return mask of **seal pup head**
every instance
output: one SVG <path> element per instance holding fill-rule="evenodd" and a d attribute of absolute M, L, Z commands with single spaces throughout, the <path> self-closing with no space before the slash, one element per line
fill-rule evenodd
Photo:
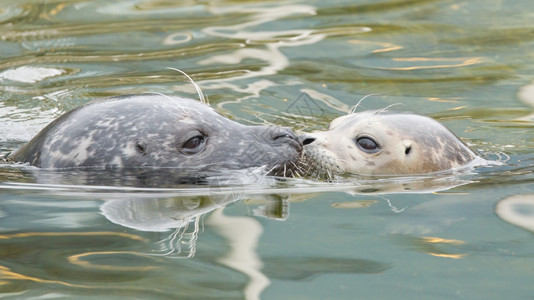
<path fill-rule="evenodd" d="M 272 126 L 248 126 L 237 123 L 218 114 L 210 107 L 195 100 L 161 95 L 133 95 L 113 98 L 92 102 L 65 114 L 50 124 L 29 142 L 11 156 L 11 160 L 28 163 L 43 168 L 82 168 L 86 167 L 109 168 L 175 168 L 186 171 L 196 172 L 242 169 L 257 167 L 264 167 L 273 175 L 285 176 L 290 175 L 302 151 L 302 145 L 298 138 L 290 129 Z"/>
<path fill-rule="evenodd" d="M 335 174 L 349 173 L 363 175 L 398 175 L 421 174 L 437 172 L 460 168 L 479 158 L 469 148 L 450 131 L 440 123 L 430 118 L 414 114 L 380 110 L 354 113 L 340 117 L 332 121 L 328 131 L 306 134 L 301 137 L 304 147 L 303 164 L 307 174 L 314 176 L 331 178 Z"/>

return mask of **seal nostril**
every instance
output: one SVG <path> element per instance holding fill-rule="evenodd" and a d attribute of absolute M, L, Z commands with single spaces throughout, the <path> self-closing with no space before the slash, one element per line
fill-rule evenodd
<path fill-rule="evenodd" d="M 284 138 L 291 138 L 291 136 L 289 134 L 285 133 L 281 133 L 273 137 L 273 140 L 276 140 Z"/>
<path fill-rule="evenodd" d="M 406 147 L 405 151 L 405 155 L 408 155 L 411 151 L 411 146 L 407 146 L 409 147 Z"/>
<path fill-rule="evenodd" d="M 315 140 L 315 138 L 307 137 L 309 138 L 305 138 L 303 141 L 303 145 L 307 145 L 313 143 Z"/>

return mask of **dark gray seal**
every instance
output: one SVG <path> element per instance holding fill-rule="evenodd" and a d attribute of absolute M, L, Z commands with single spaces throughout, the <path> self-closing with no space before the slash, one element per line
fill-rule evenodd
<path fill-rule="evenodd" d="M 63 115 L 48 125 L 30 141 L 8 158 L 13 161 L 25 162 L 37 167 L 58 169 L 75 168 L 172 168 L 197 172 L 213 170 L 230 170 L 263 167 L 270 175 L 285 176 L 290 175 L 302 151 L 302 145 L 297 137 L 290 129 L 272 126 L 247 126 L 228 119 L 218 114 L 206 104 L 190 99 L 151 94 L 116 97 L 92 102 Z"/>
<path fill-rule="evenodd" d="M 328 131 L 305 134 L 302 138 L 304 146 L 303 159 L 304 173 L 320 177 L 331 177 L 336 174 L 381 175 L 414 175 L 448 171 L 462 169 L 486 164 L 485 160 L 479 157 L 465 144 L 443 125 L 431 118 L 411 113 L 382 110 L 353 113 L 338 118 L 332 121 Z"/>

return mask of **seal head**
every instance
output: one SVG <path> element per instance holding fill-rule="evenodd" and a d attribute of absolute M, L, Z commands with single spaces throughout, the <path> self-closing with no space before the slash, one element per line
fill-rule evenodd
<path fill-rule="evenodd" d="M 133 95 L 118 97 L 92 102 L 65 114 L 51 123 L 25 145 L 10 157 L 11 161 L 26 162 L 38 167 L 59 169 L 74 168 L 175 168 L 194 172 L 241 169 L 265 166 L 270 175 L 289 176 L 301 153 L 302 144 L 290 129 L 272 126 L 246 126 L 225 118 L 203 103 L 190 99 L 160 95 Z"/>
<path fill-rule="evenodd" d="M 461 168 L 480 158 L 449 130 L 438 122 L 430 118 L 416 114 L 387 111 L 365 111 L 340 117 L 332 121 L 328 131 L 311 133 L 301 137 L 304 145 L 303 164 L 307 174 L 320 177 L 330 177 L 335 174 L 349 173 L 363 175 L 395 175 L 424 174 Z"/>

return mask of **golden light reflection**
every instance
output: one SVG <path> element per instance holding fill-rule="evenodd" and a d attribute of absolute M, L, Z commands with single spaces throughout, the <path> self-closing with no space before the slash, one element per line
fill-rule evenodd
<path fill-rule="evenodd" d="M 146 271 L 150 270 L 157 269 L 157 267 L 151 266 L 121 266 L 103 265 L 95 264 L 82 260 L 88 256 L 99 255 L 105 255 L 126 254 L 140 256 L 144 256 L 136 252 L 128 251 L 102 251 L 100 252 L 90 252 L 74 255 L 68 257 L 68 261 L 72 264 L 80 266 L 86 268 L 103 270 L 110 271 Z"/>
<path fill-rule="evenodd" d="M 19 280 L 24 280 L 41 283 L 45 283 L 58 284 L 71 287 L 75 287 L 90 288 L 90 286 L 82 285 L 78 284 L 74 284 L 62 281 L 56 280 L 48 280 L 30 276 L 28 276 L 11 271 L 10 269 L 4 266 L 0 266 L 0 278 L 2 279 Z"/>
<path fill-rule="evenodd" d="M 147 242 L 148 240 L 144 238 L 137 235 L 130 234 L 118 232 L 107 232 L 101 231 L 103 232 L 31 232 L 11 234 L 4 234 L 0 235 L 0 239 L 8 239 L 23 238 L 43 236 L 55 237 L 70 236 L 118 236 L 140 241 Z"/>
<path fill-rule="evenodd" d="M 461 245 L 466 244 L 466 242 L 461 240 L 449 239 L 445 239 L 437 237 L 422 237 L 422 239 L 424 242 L 431 243 L 441 243 L 457 245 Z"/>
<path fill-rule="evenodd" d="M 65 3 L 61 3 L 63 4 L 58 4 L 56 7 L 51 10 L 50 9 L 49 15 L 55 16 L 56 15 L 60 12 L 66 7 L 67 7 L 67 4 Z"/>
<path fill-rule="evenodd" d="M 393 61 L 402 62 L 443 62 L 445 63 L 450 62 L 450 64 L 446 64 L 426 65 L 422 66 L 400 67 L 395 67 L 381 68 L 379 69 L 396 70 L 406 71 L 409 70 L 429 69 L 446 68 L 450 68 L 467 66 L 481 63 L 485 62 L 483 57 L 459 58 L 436 58 L 414 57 L 411 58 L 393 58 Z"/>
<path fill-rule="evenodd" d="M 382 42 L 373 41 L 357 40 L 351 40 L 348 42 L 355 44 L 371 45 L 376 46 L 382 47 L 382 49 L 376 49 L 371 52 L 374 53 L 380 53 L 393 51 L 398 50 L 403 48 L 402 46 L 393 44 L 392 43 Z"/>

